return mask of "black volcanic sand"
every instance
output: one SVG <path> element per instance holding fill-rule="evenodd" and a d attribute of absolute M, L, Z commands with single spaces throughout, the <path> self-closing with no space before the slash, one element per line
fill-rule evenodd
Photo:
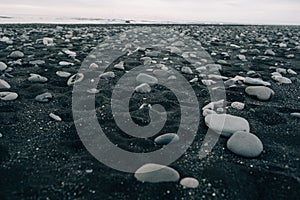
<path fill-rule="evenodd" d="M 5 78 L 13 88 L 7 90 L 20 94 L 17 100 L 8 102 L 0 101 L 0 132 L 3 136 L 0 140 L 0 199 L 298 199 L 300 194 L 300 131 L 299 118 L 292 117 L 290 113 L 300 111 L 300 85 L 299 76 L 285 75 L 292 79 L 293 83 L 288 85 L 280 85 L 272 80 L 270 66 L 279 66 L 292 69 L 300 74 L 300 51 L 295 49 L 294 41 L 300 41 L 299 27 L 277 26 L 170 26 L 170 28 L 179 30 L 201 42 L 206 51 L 218 53 L 213 58 L 215 62 L 223 58 L 220 52 L 228 52 L 230 56 L 220 73 L 225 76 L 232 77 L 236 75 L 246 76 L 247 71 L 255 70 L 258 76 L 271 83 L 271 88 L 277 93 L 270 101 L 262 102 L 245 95 L 243 86 L 226 89 L 228 103 L 236 101 L 244 102 L 247 106 L 241 111 L 228 108 L 227 113 L 243 117 L 249 121 L 251 129 L 264 143 L 264 151 L 261 156 L 255 159 L 248 159 L 232 154 L 226 147 L 227 139 L 221 137 L 211 153 L 201 161 L 197 156 L 207 130 L 203 118 L 201 118 L 197 137 L 188 151 L 170 166 L 179 172 L 181 177 L 193 177 L 199 180 L 200 186 L 195 189 L 184 189 L 178 182 L 152 184 L 138 182 L 132 174 L 120 172 L 105 166 L 89 154 L 78 137 L 72 116 L 72 87 L 66 85 L 67 79 L 58 77 L 55 72 L 60 70 L 76 73 L 85 57 L 107 36 L 116 34 L 134 27 L 130 26 L 111 26 L 67 25 L 60 29 L 53 25 L 0 25 L 0 37 L 6 36 L 14 40 L 12 45 L 0 41 L 0 61 L 7 63 L 15 59 L 6 57 L 14 50 L 22 50 L 26 56 L 22 59 L 22 65 L 11 65 L 13 78 Z M 116 126 L 110 111 L 110 96 L 114 85 L 124 72 L 111 68 L 107 69 L 116 72 L 117 78 L 109 81 L 101 80 L 99 84 L 101 91 L 96 97 L 96 107 L 99 123 L 105 127 L 105 134 L 120 147 L 135 152 L 151 151 L 161 147 L 154 144 L 154 138 L 136 139 L 121 132 Z M 172 92 L 160 86 L 154 86 L 151 94 L 134 94 L 131 100 L 130 109 L 133 119 L 137 124 L 146 125 L 149 121 L 148 110 L 137 110 L 145 102 L 141 99 L 146 96 L 148 104 L 160 103 L 165 106 L 169 114 L 167 123 L 161 133 L 176 132 L 180 118 L 180 108 L 176 99 Z M 199 99 L 200 109 L 210 101 L 208 90 L 201 82 L 191 84 Z M 139 51 L 132 55 L 120 57 L 115 63 L 123 60 L 127 71 L 143 63 L 138 60 L 145 52 Z M 168 56 L 173 63 L 166 63 L 167 66 L 190 66 L 183 58 L 168 52 L 161 52 L 157 60 Z M 262 52 L 257 55 L 245 52 L 248 62 L 239 61 L 236 57 L 240 50 L 229 46 L 232 42 L 247 50 L 256 48 Z M 46 84 L 30 83 L 27 79 L 30 73 L 37 73 L 50 79 Z M 34 100 L 35 96 L 45 92 L 51 92 L 54 97 L 49 103 L 39 103 Z M 37 40 L 45 37 L 55 38 L 56 46 L 47 47 Z M 57 55 L 64 47 L 77 53 L 77 61 L 67 55 Z M 276 56 L 262 59 L 265 50 L 271 48 L 276 52 Z M 256 37 L 268 38 L 269 43 L 257 46 Z M 69 67 L 58 66 L 59 61 L 71 61 L 76 65 Z M 68 42 L 64 41 L 64 35 L 71 30 L 75 38 Z M 63 121 L 58 123 L 48 116 L 52 112 L 60 116 Z M 38 66 L 30 65 L 29 61 L 44 60 L 45 64 Z M 280 48 L 277 44 L 281 41 L 289 42 L 287 48 Z M 286 59 L 287 54 L 294 54 L 296 58 Z M 188 81 L 195 75 L 185 75 Z M 235 38 L 242 33 L 248 37 Z M 82 37 L 92 32 L 93 36 Z M 219 40 L 211 41 L 214 36 Z"/>

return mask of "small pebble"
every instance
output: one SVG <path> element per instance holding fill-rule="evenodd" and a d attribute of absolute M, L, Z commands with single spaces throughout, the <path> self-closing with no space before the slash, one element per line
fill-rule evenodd
<path fill-rule="evenodd" d="M 199 182 L 198 180 L 194 178 L 186 177 L 187 178 L 183 178 L 180 182 L 181 185 L 185 188 L 197 188 L 199 186 Z"/>
<path fill-rule="evenodd" d="M 145 83 L 143 83 L 141 84 L 135 88 L 135 91 L 139 93 L 150 93 L 151 91 L 151 86 L 150 88 L 149 84 Z"/>
<path fill-rule="evenodd" d="M 0 62 L 0 71 L 3 71 L 7 69 L 7 65 L 3 62 Z"/>
<path fill-rule="evenodd" d="M 171 133 L 166 133 L 168 134 L 164 134 L 160 136 L 159 136 L 154 140 L 156 144 L 161 145 L 166 145 L 172 142 L 172 143 L 175 142 L 179 141 L 179 136 L 177 134 Z"/>
<path fill-rule="evenodd" d="M 243 110 L 245 106 L 245 104 L 240 102 L 233 102 L 231 105 L 232 108 L 239 110 Z"/>
<path fill-rule="evenodd" d="M 45 93 L 44 93 L 35 97 L 35 100 L 38 102 L 42 103 L 46 103 L 50 101 L 53 97 L 51 93 L 47 92 Z"/>
<path fill-rule="evenodd" d="M 69 86 L 73 85 L 80 82 L 84 79 L 84 74 L 82 73 L 79 73 L 75 74 L 68 79 L 67 84 Z"/>
<path fill-rule="evenodd" d="M 151 164 L 146 164 L 142 166 L 136 171 L 134 175 L 137 180 L 143 182 L 155 183 L 168 182 L 176 182 L 179 180 L 180 176 L 178 172 L 174 169 L 167 166 L 156 164 L 149 163 Z"/>
<path fill-rule="evenodd" d="M 59 117 L 59 116 L 52 113 L 50 113 L 49 116 L 53 119 L 57 121 L 62 121 L 61 117 Z"/>
<path fill-rule="evenodd" d="M 0 89 L 10 89 L 11 88 L 10 84 L 5 81 L 6 80 L 0 79 Z"/>
<path fill-rule="evenodd" d="M 14 100 L 18 98 L 18 94 L 13 92 L 0 92 L 0 99 L 4 101 L 10 101 Z"/>

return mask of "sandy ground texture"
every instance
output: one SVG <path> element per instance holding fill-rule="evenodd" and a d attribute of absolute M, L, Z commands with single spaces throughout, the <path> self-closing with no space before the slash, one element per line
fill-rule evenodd
<path fill-rule="evenodd" d="M 208 129 L 201 114 L 197 135 L 193 143 L 184 155 L 170 165 L 174 169 L 180 174 L 180 178 L 193 177 L 199 181 L 199 187 L 188 189 L 183 187 L 179 182 L 143 183 L 137 180 L 132 173 L 119 172 L 99 162 L 86 150 L 77 133 L 72 114 L 72 86 L 67 86 L 68 77 L 58 77 L 57 70 L 76 74 L 85 58 L 108 36 L 112 36 L 134 28 L 136 26 L 90 25 L 0 25 L 0 61 L 6 64 L 7 68 L 0 71 L 0 79 L 5 80 L 10 86 L 1 88 L 0 92 L 16 92 L 19 98 L 11 101 L 0 100 L 0 199 L 7 199 L 297 199 L 300 193 L 300 134 L 300 118 L 294 113 L 300 113 L 300 46 L 300 28 L 296 26 L 212 26 L 180 25 L 163 27 L 181 33 L 182 37 L 187 36 L 200 43 L 211 59 L 202 60 L 198 67 L 204 66 L 210 62 L 222 67 L 220 73 L 224 78 L 226 93 L 225 107 L 226 113 L 245 118 L 249 123 L 251 130 L 263 143 L 264 150 L 257 158 L 246 158 L 232 153 L 226 146 L 228 138 L 221 136 L 215 147 L 207 157 L 200 160 L 198 154 L 203 140 Z M 139 139 L 125 134 L 116 125 L 110 107 L 112 90 L 120 78 L 128 71 L 147 62 L 149 66 L 161 64 L 174 69 L 181 73 L 183 67 L 190 67 L 192 73 L 182 73 L 187 81 L 199 78 L 190 83 L 199 101 L 199 110 L 211 101 L 207 87 L 201 80 L 215 81 L 216 77 L 208 78 L 188 62 L 185 57 L 168 51 L 141 48 L 129 55 L 123 55 L 113 62 L 105 71 L 114 72 L 115 78 L 100 79 L 98 86 L 99 91 L 96 95 L 95 106 L 98 120 L 108 138 L 120 147 L 133 152 L 149 152 L 163 147 L 154 142 L 155 136 L 145 139 Z M 164 106 L 169 115 L 164 127 L 157 136 L 166 133 L 176 133 L 180 122 L 180 105 L 171 90 L 159 85 L 152 85 L 150 93 L 134 93 L 130 101 L 129 108 L 133 121 L 141 126 L 146 125 L 150 122 L 148 105 L 159 103 Z M 275 92 L 270 100 L 262 101 L 245 93 L 245 88 L 250 85 L 244 82 L 244 77 L 259 78 L 271 84 L 267 86 Z M 35 97 L 46 92 L 51 93 L 52 97 L 47 103 L 36 102 Z M 44 81 L 33 82 L 28 80 L 32 72 L 48 79 Z M 271 73 L 276 72 L 292 82 L 288 84 L 280 83 Z M 231 106 L 232 101 L 245 104 L 244 109 L 238 110 Z M 124 65 L 124 71 L 113 67 L 122 61 Z M 62 121 L 57 121 L 49 116 L 50 112 L 60 117 Z M 20 51 L 25 55 L 11 55 L 16 50 Z M 68 65 L 64 65 L 61 61 L 66 61 Z M 144 104 L 145 108 L 139 109 Z"/>

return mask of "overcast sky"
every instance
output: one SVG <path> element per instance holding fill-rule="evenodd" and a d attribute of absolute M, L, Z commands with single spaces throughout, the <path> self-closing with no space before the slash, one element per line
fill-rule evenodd
<path fill-rule="evenodd" d="M 186 21 L 215 22 L 273 24 L 300 24 L 300 0 L 49 0 L 1 0 L 0 5 L 1 11 L 0 15 L 21 15 L 25 14 L 40 15 L 45 15 L 61 17 L 65 16 L 70 17 L 114 18 L 127 19 L 166 21 Z"/>

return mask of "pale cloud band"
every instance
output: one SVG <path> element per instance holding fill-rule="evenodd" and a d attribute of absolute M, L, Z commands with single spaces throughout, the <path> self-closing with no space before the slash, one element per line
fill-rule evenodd
<path fill-rule="evenodd" d="M 165 21 L 210 22 L 244 23 L 259 24 L 300 24 L 300 0 L 204 0 L 127 0 L 129 1 L 121 0 L 54 0 L 50 1 L 32 0 L 22 1 L 24 0 L 1 0 L 0 5 L 1 10 L 1 15 L 28 14 L 37 15 L 62 16 L 75 17 L 112 18 L 146 20 Z"/>

